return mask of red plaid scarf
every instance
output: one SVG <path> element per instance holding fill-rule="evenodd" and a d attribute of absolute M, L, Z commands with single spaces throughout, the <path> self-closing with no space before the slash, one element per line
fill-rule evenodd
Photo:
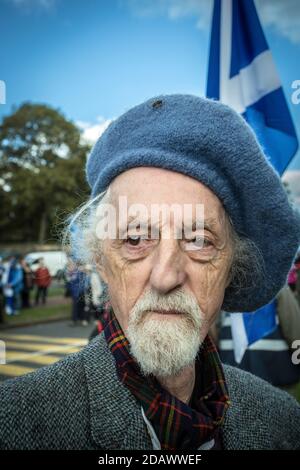
<path fill-rule="evenodd" d="M 152 376 L 147 378 L 142 374 L 136 361 L 131 356 L 129 350 L 129 343 L 122 330 L 109 304 L 108 303 L 104 328 L 104 334 L 108 345 L 115 359 L 118 376 L 121 382 L 126 385 L 142 406 L 146 416 L 151 423 L 161 444 L 161 450 L 171 450 L 198 449 L 202 444 L 214 438 L 220 445 L 219 430 L 230 402 L 221 363 L 214 345 L 208 335 L 201 347 L 196 362 L 196 380 L 192 398 L 189 406 L 181 401 L 161 387 L 160 383 Z M 220 448 L 218 444 L 215 448 Z"/>

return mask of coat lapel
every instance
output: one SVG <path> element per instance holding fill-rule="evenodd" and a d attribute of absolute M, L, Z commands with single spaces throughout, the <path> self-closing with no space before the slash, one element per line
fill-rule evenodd
<path fill-rule="evenodd" d="M 90 412 L 90 422 L 92 438 L 97 448 L 108 449 L 152 449 L 152 445 L 141 413 L 140 406 L 130 392 L 118 379 L 115 367 L 115 363 L 104 338 L 103 333 L 96 338 L 83 350 L 84 366 L 88 388 L 88 397 Z"/>

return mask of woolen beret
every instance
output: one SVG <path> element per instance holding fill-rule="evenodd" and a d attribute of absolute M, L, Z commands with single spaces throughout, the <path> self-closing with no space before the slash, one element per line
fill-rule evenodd
<path fill-rule="evenodd" d="M 131 109 L 110 124 L 95 145 L 87 161 L 86 171 L 92 197 L 104 191 L 116 176 L 129 169 L 140 166 L 157 167 L 175 171 L 196 179 L 212 190 L 220 199 L 238 234 L 254 242 L 261 255 L 261 263 L 266 275 L 246 289 L 226 289 L 222 309 L 233 312 L 252 311 L 270 302 L 286 282 L 287 276 L 300 242 L 300 225 L 299 216 L 289 204 L 286 193 L 278 175 L 269 162 L 250 127 L 241 116 L 229 107 L 213 100 L 189 95 L 175 94 L 155 97 Z"/>

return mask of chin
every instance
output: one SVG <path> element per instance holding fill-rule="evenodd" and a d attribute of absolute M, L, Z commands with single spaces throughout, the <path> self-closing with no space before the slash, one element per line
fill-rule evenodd
<path fill-rule="evenodd" d="M 142 322 L 133 325 L 129 324 L 127 332 L 127 336 L 130 343 L 131 353 L 138 363 L 144 375 L 165 376 L 173 376 L 179 374 L 184 368 L 189 366 L 194 363 L 200 347 L 202 343 L 202 339 L 200 333 L 186 316 L 174 314 L 165 315 L 158 313 L 151 313 L 145 316 Z"/>

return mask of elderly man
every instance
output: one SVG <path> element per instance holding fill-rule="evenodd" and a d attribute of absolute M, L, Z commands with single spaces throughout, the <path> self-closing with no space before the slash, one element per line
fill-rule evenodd
<path fill-rule="evenodd" d="M 251 311 L 269 302 L 284 284 L 299 243 L 300 223 L 289 204 L 279 178 L 269 164 L 249 127 L 241 117 L 228 107 L 213 101 L 192 96 L 172 95 L 152 99 L 130 110 L 110 125 L 96 144 L 87 162 L 87 176 L 91 189 L 91 199 L 71 221 L 78 226 L 73 241 L 77 256 L 93 262 L 107 286 L 109 305 L 103 332 L 81 351 L 53 365 L 21 378 L 6 382 L 0 389 L 0 447 L 7 449 L 164 449 L 168 450 L 227 449 L 300 449 L 300 408 L 293 398 L 252 375 L 221 363 L 208 331 L 221 309 L 231 312 Z"/>

